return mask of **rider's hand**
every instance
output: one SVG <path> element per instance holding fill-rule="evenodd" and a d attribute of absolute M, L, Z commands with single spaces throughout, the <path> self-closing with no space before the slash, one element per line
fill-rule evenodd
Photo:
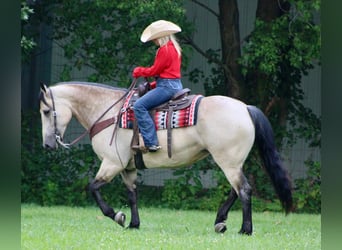
<path fill-rule="evenodd" d="M 134 78 L 137 78 L 141 76 L 141 67 L 138 67 L 134 68 L 134 69 L 132 74 Z"/>

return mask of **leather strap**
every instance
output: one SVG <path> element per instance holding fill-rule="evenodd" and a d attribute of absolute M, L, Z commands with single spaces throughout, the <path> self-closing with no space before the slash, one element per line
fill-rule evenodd
<path fill-rule="evenodd" d="M 167 119 L 167 141 L 168 157 L 171 158 L 172 156 L 172 151 L 171 147 L 172 141 L 172 129 L 171 127 L 173 110 L 173 106 L 170 105 L 169 107 Z"/>
<path fill-rule="evenodd" d="M 116 121 L 115 117 L 114 117 L 107 119 L 100 122 L 95 123 L 91 128 L 89 132 L 90 141 L 97 133 L 98 133 L 102 131 L 104 129 L 115 123 Z"/>
<path fill-rule="evenodd" d="M 132 149 L 132 146 L 137 145 L 139 145 L 139 130 L 138 126 L 137 121 L 135 118 L 133 121 L 133 135 L 131 140 L 131 144 L 130 145 Z"/>

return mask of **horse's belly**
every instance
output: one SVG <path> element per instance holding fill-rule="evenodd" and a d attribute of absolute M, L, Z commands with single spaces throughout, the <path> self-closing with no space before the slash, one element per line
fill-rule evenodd
<path fill-rule="evenodd" d="M 172 132 L 172 145 L 171 143 L 172 157 L 170 158 L 168 157 L 167 148 L 167 130 L 160 130 L 157 132 L 159 144 L 162 146 L 162 149 L 155 153 L 148 153 L 143 155 L 144 162 L 147 168 L 174 168 L 178 167 L 187 166 L 207 156 L 208 154 L 207 150 L 203 146 L 195 126 L 193 127 L 181 128 L 173 129 Z"/>

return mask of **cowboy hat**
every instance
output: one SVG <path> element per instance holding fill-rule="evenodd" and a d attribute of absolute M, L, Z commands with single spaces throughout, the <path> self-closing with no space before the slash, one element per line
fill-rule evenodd
<path fill-rule="evenodd" d="M 181 28 L 177 25 L 169 21 L 161 20 L 159 20 L 152 23 L 148 26 L 146 27 L 141 36 L 140 40 L 145 43 L 145 42 L 149 41 L 165 36 L 180 32 Z"/>

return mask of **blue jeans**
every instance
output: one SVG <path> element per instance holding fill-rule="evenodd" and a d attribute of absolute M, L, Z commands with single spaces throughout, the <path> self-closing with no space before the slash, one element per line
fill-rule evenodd
<path fill-rule="evenodd" d="M 157 81 L 156 88 L 149 91 L 143 96 L 138 99 L 133 106 L 135 118 L 137 119 L 139 129 L 144 141 L 145 146 L 149 147 L 153 145 L 159 145 L 154 120 L 151 116 L 149 112 L 152 108 L 156 107 L 165 102 L 171 99 L 173 95 L 182 89 L 183 87 L 180 79 L 169 79 L 159 78 Z"/>

